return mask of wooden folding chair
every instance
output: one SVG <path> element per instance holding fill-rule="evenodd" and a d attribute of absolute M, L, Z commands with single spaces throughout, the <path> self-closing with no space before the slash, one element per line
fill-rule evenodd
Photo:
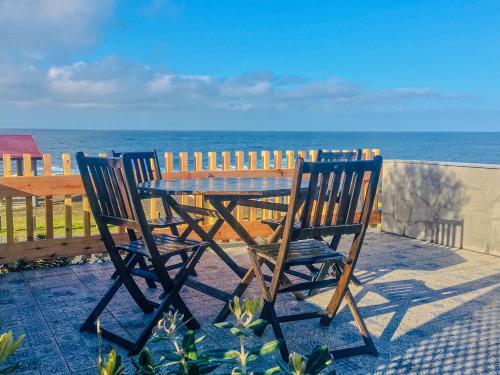
<path fill-rule="evenodd" d="M 316 152 L 316 162 L 350 161 L 355 160 L 362 160 L 362 149 L 357 149 L 353 151 L 345 152 L 335 152 L 318 149 Z M 299 273 L 296 273 L 297 276 L 307 279 L 316 280 L 320 280 L 324 279 L 331 268 L 333 264 L 329 263 L 323 265 L 321 269 L 319 269 L 313 265 L 306 265 L 306 268 L 310 271 L 310 275 L 303 275 Z M 260 221 L 263 223 L 268 225 L 274 230 L 276 230 L 280 224 L 284 223 L 284 218 L 279 219 L 267 219 Z M 294 224 L 294 230 L 292 234 L 293 239 L 298 234 L 301 226 L 301 220 L 296 220 Z M 353 274 L 352 281 L 357 285 L 361 285 L 361 283 Z M 308 294 L 312 295 L 318 290 L 314 289 L 311 289 Z M 320 239 L 317 236 L 316 239 Z"/>
<path fill-rule="evenodd" d="M 87 157 L 79 151 L 76 156 L 83 183 L 95 221 L 107 251 L 117 273 L 116 279 L 81 326 L 80 331 L 96 332 L 96 320 L 104 310 L 118 290 L 123 285 L 144 313 L 153 313 L 151 318 L 135 342 L 123 338 L 103 328 L 102 336 L 128 349 L 131 355 L 138 353 L 147 341 L 153 328 L 166 310 L 172 307 L 183 313 L 187 326 L 194 329 L 200 327 L 179 295 L 179 291 L 186 281 L 206 248 L 207 243 L 171 235 L 153 235 L 145 215 L 135 183 L 134 172 L 122 158 L 103 158 Z M 163 290 L 159 303 L 147 299 L 132 276 L 134 276 L 157 282 L 162 286 Z M 108 225 L 124 226 L 127 230 L 130 242 L 116 244 Z M 166 266 L 167 260 L 184 252 L 187 257 L 186 261 Z M 125 252 L 131 254 L 123 260 L 119 252 Z M 175 277 L 170 277 L 168 271 L 178 270 Z M 147 259 L 151 265 L 145 264 Z"/>
<path fill-rule="evenodd" d="M 278 229 L 282 234 L 280 243 L 272 243 L 264 245 L 250 246 L 248 250 L 256 278 L 263 291 L 264 302 L 263 317 L 271 324 L 276 337 L 285 340 L 279 323 L 320 317 L 321 324 L 328 326 L 336 314 L 344 297 L 355 320 L 364 342 L 363 346 L 332 351 L 332 355 L 337 358 L 360 354 L 378 354 L 350 291 L 349 286 L 369 222 L 378 183 L 382 160 L 378 155 L 373 160 L 365 161 L 331 162 L 305 162 L 301 157 L 297 160 L 293 180 L 293 187 L 286 219 Z M 281 316 L 277 316 L 274 307 L 278 293 L 291 292 L 321 288 L 336 285 L 336 289 L 325 311 Z M 294 266 L 321 265 L 331 263 L 335 266 L 335 278 L 295 283 L 283 283 L 283 275 Z M 336 250 L 341 238 L 346 235 L 354 235 L 347 257 Z M 273 262 L 274 267 L 271 283 L 267 284 L 261 267 L 266 262 Z M 304 175 L 309 178 L 307 191 L 300 189 Z M 288 350 L 286 344 L 281 347 L 281 353 L 284 359 L 288 359 Z M 363 182 L 365 175 L 369 178 L 366 188 L 366 192 L 362 191 Z M 297 216 L 301 224 L 299 229 L 294 229 Z M 321 240 L 327 236 L 333 236 L 328 244 Z M 299 215 L 301 209 L 303 214 Z"/>
<path fill-rule="evenodd" d="M 127 152 L 127 160 L 129 160 L 133 171 L 136 185 L 145 182 L 162 179 L 160 166 L 158 156 L 156 150 L 148 152 Z M 186 237 L 190 234 L 192 230 L 182 218 L 174 216 L 171 208 L 164 197 L 160 197 L 165 214 L 165 216 L 157 218 L 152 218 L 148 219 L 148 223 L 153 230 L 157 228 L 169 228 L 172 234 L 181 237 Z M 125 153 L 111 150 L 111 157 L 120 157 Z M 152 195 L 139 192 L 140 199 L 149 199 L 153 197 Z M 177 226 L 186 225 L 186 227 L 181 234 Z M 183 261 L 187 260 L 186 252 L 180 254 Z M 154 288 L 155 282 L 148 281 L 148 286 Z M 204 218 L 192 217 L 196 222 L 200 222 Z M 112 276 L 113 279 L 117 276 L 116 272 Z M 196 275 L 196 271 L 193 269 L 193 275 Z M 125 261 L 129 260 L 126 257 Z"/>

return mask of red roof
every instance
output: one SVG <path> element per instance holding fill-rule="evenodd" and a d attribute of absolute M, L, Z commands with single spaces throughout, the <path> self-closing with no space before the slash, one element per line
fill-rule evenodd
<path fill-rule="evenodd" d="M 18 160 L 23 158 L 23 154 L 31 154 L 33 159 L 41 159 L 42 155 L 32 135 L 0 135 L 0 160 L 3 159 L 3 154 L 10 154 L 12 160 Z"/>

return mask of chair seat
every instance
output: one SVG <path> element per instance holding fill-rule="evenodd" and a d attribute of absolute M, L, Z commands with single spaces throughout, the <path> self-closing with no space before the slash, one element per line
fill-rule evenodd
<path fill-rule="evenodd" d="M 186 224 L 186 223 L 182 218 L 176 217 L 160 217 L 160 218 L 148 220 L 148 224 L 153 228 L 164 228 L 176 225 Z M 199 222 L 203 220 L 203 218 L 192 218 L 196 221 Z"/>
<path fill-rule="evenodd" d="M 352 261 L 344 255 L 333 250 L 324 243 L 320 241 L 312 239 L 305 239 L 307 240 L 294 241 L 290 243 L 290 247 L 284 264 L 291 266 L 296 265 L 302 265 L 320 263 L 329 261 L 338 262 L 349 263 Z M 275 263 L 278 255 L 280 244 L 276 243 L 274 244 L 260 245 L 250 246 L 249 249 L 255 252 L 260 257 Z"/>
<path fill-rule="evenodd" d="M 160 255 L 167 255 L 171 256 L 195 250 L 200 247 L 204 247 L 208 246 L 208 243 L 189 239 L 171 235 L 161 234 L 157 235 L 152 235 L 157 246 Z M 140 240 L 132 241 L 128 243 L 116 244 L 117 249 L 140 254 L 149 257 L 145 247 L 144 240 Z"/>

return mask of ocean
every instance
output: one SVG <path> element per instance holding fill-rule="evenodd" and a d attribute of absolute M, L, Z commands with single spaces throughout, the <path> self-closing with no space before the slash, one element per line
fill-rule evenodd
<path fill-rule="evenodd" d="M 286 150 L 335 149 L 379 148 L 384 159 L 402 159 L 494 164 L 500 164 L 500 132 L 491 133 L 481 132 L 270 132 L 244 131 L 238 132 L 214 131 L 100 130 L 19 129 L 0 129 L 0 134 L 33 134 L 42 153 L 51 153 L 55 172 L 60 171 L 62 153 L 69 153 L 73 156 L 78 150 L 93 154 L 107 152 L 112 149 L 120 151 L 140 151 L 156 149 L 160 153 L 167 151 L 173 152 L 177 157 L 179 152 L 185 151 L 190 153 L 190 163 L 192 163 L 192 153 L 198 151 L 204 152 L 213 151 L 239 151 Z M 73 160 L 72 169 L 76 170 L 76 165 Z M 206 166 L 206 155 L 204 162 Z"/>

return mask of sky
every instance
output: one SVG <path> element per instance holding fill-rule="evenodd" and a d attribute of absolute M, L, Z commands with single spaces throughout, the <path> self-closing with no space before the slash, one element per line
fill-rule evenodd
<path fill-rule="evenodd" d="M 290 1 L 72 0 L 0 0 L 0 127 L 9 128 L 229 130 L 406 131 L 500 131 L 500 0 L 411 1 L 333 1 Z"/>

